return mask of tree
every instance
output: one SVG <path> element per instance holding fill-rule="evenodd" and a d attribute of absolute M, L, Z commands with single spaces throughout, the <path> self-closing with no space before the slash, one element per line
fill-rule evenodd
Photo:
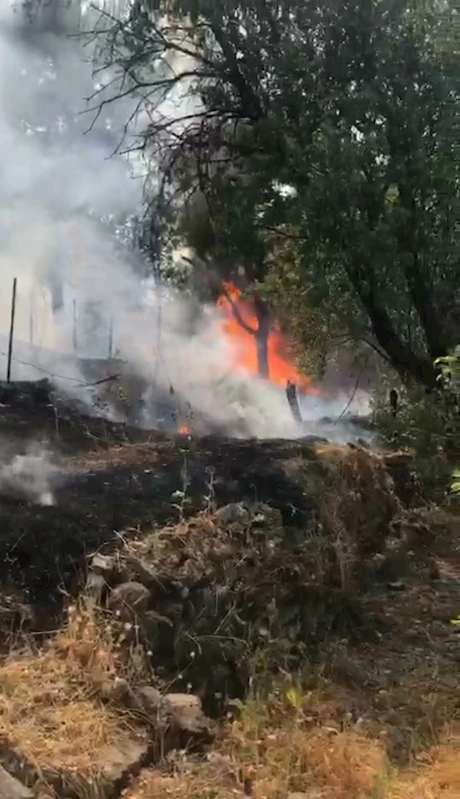
<path fill-rule="evenodd" d="M 171 219 L 201 196 L 206 205 L 211 235 L 205 248 L 218 263 L 243 265 L 249 282 L 264 281 L 270 252 L 268 232 L 295 237 L 301 252 L 301 273 L 319 313 L 335 307 L 355 338 L 367 338 L 398 371 L 432 387 L 435 382 L 434 358 L 444 355 L 458 335 L 452 307 L 448 324 L 446 309 L 448 289 L 458 292 L 458 251 L 455 221 L 458 215 L 458 167 L 450 148 L 458 105 L 458 46 L 439 47 L 445 14 L 454 12 L 448 3 L 431 9 L 413 7 L 409 0 L 332 0 L 327 4 L 292 0 L 264 3 L 253 0 L 135 0 L 127 17 L 112 21 L 108 52 L 109 62 L 126 76 L 126 91 L 136 93 L 149 105 L 151 120 L 140 146 L 149 153 L 161 176 L 158 209 L 167 229 Z M 177 113 L 167 109 L 165 99 L 181 95 L 186 97 Z"/>

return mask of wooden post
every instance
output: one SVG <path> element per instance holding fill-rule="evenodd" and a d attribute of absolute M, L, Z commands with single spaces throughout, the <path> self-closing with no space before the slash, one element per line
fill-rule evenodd
<path fill-rule="evenodd" d="M 77 344 L 78 346 L 77 337 L 77 312 L 76 299 L 74 299 L 73 302 L 73 349 L 75 354 L 77 351 Z"/>
<path fill-rule="evenodd" d="M 10 324 L 9 341 L 8 349 L 7 372 L 7 383 L 11 383 L 11 367 L 13 347 L 14 330 L 15 318 L 16 302 L 17 280 L 16 276 L 13 281 L 12 295 L 11 312 Z"/>
<path fill-rule="evenodd" d="M 33 288 L 30 292 L 29 303 L 29 343 L 32 348 L 33 345 L 34 330 L 33 327 Z"/>
<path fill-rule="evenodd" d="M 109 335 L 108 352 L 108 356 L 109 360 L 111 360 L 113 356 L 113 318 L 110 319 Z"/>
<path fill-rule="evenodd" d="M 286 395 L 292 414 L 294 418 L 297 423 L 301 423 L 302 419 L 297 394 L 297 385 L 289 380 L 288 379 L 285 391 L 286 391 Z"/>

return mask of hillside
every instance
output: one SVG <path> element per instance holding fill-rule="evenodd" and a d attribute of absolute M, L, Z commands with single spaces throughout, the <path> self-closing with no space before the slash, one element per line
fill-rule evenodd
<path fill-rule="evenodd" d="M 298 790 L 311 799 L 354 799 L 456 796 L 456 770 L 450 753 L 460 709 L 457 690 L 460 637 L 452 622 L 460 608 L 458 515 L 424 506 L 409 454 L 381 455 L 356 447 L 286 441 L 239 440 L 147 433 L 66 412 L 60 414 L 58 428 L 52 407 L 36 403 L 33 411 L 13 405 L 1 412 L 6 451 L 30 450 L 30 441 L 47 443 L 48 487 L 54 504 L 35 505 L 27 493 L 13 497 L 3 485 L 0 502 L 2 571 L 1 636 L 3 654 L 0 695 L 1 764 L 28 789 L 4 795 L 103 799 L 123 795 L 136 799 L 182 795 L 222 799 L 239 794 L 278 799 Z M 413 780 L 408 769 L 429 761 L 435 764 Z"/>

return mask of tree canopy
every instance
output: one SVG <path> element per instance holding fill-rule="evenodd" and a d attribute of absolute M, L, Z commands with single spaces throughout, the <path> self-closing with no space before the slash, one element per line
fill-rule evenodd
<path fill-rule="evenodd" d="M 307 286 L 306 301 L 333 331 L 347 332 L 355 341 L 367 341 L 401 373 L 432 387 L 436 378 L 432 360 L 446 354 L 459 337 L 458 158 L 459 124 L 459 72 L 458 10 L 451 1 L 418 3 L 402 0 L 333 0 L 327 3 L 299 0 L 135 0 L 118 20 L 103 11 L 99 25 L 107 36 L 106 61 L 125 75 L 127 93 L 137 94 L 149 107 L 150 122 L 137 146 L 150 156 L 157 177 L 155 214 L 165 232 L 190 246 L 224 275 L 243 268 L 248 284 L 261 284 L 279 268 L 280 243 L 288 239 L 297 252 L 289 270 L 292 286 Z"/>

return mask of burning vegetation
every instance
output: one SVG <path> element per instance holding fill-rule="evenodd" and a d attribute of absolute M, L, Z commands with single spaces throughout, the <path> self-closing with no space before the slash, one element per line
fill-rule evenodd
<path fill-rule="evenodd" d="M 232 368 L 238 371 L 264 377 L 284 389 L 288 383 L 293 383 L 303 392 L 313 394 L 319 393 L 313 386 L 310 378 L 300 373 L 294 366 L 292 352 L 288 339 L 282 332 L 278 321 L 273 318 L 268 308 L 256 297 L 243 297 L 242 291 L 233 283 L 223 283 L 223 291 L 218 300 L 217 306 L 223 318 L 222 330 L 231 342 L 232 354 Z"/>
<path fill-rule="evenodd" d="M 61 410 L 57 432 L 53 410 L 45 404 L 34 416 L 11 406 L 1 417 L 13 436 L 28 436 L 28 427 L 53 443 L 59 468 L 54 507 L 0 501 L 3 573 L 0 624 L 2 648 L 0 704 L 1 763 L 16 779 L 43 797 L 109 798 L 125 792 L 132 799 L 215 791 L 221 797 L 249 792 L 259 798 L 313 789 L 321 799 L 366 799 L 378 785 L 382 799 L 399 799 L 408 784 L 407 766 L 429 745 L 432 763 L 415 776 L 423 790 L 442 791 L 441 782 L 454 787 L 456 777 L 448 752 L 454 738 L 458 639 L 450 620 L 458 610 L 458 582 L 451 579 L 455 544 L 455 519 L 415 509 L 420 487 L 413 483 L 411 456 L 394 459 L 352 447 L 166 435 Z"/>
<path fill-rule="evenodd" d="M 455 311 L 442 297 L 456 286 L 452 257 L 440 271 L 439 254 L 452 233 L 438 221 L 456 216 L 445 199 L 455 167 L 435 171 L 436 158 L 452 149 L 444 139 L 454 88 L 443 95 L 434 64 L 417 47 L 413 9 L 359 8 L 340 3 L 314 12 L 306 3 L 267 24 L 267 8 L 226 3 L 110 3 L 109 13 L 77 0 L 25 1 L 17 14 L 0 9 L 0 139 L 2 143 L 2 268 L 0 275 L 0 445 L 0 798 L 11 799 L 234 799 L 455 799 L 460 795 L 458 686 L 460 583 L 457 507 L 438 499 L 445 488 L 420 474 L 418 453 L 401 447 L 408 404 L 402 379 L 388 390 L 389 439 L 398 451 L 375 448 L 370 419 L 355 419 L 351 412 L 362 374 L 349 376 L 350 394 L 342 401 L 340 376 L 333 391 L 299 371 L 289 332 L 310 349 L 309 326 L 324 317 L 329 343 L 352 339 L 352 350 L 367 346 L 406 380 L 408 374 L 431 392 L 438 387 L 431 358 L 448 352 L 455 329 Z M 188 77 L 186 119 L 170 119 L 167 102 Z M 192 254 L 186 286 L 168 255 L 171 241 Z M 444 442 L 427 461 L 432 474 L 453 452 Z M 91 121 L 79 112 L 83 96 L 96 103 Z M 187 224 L 199 209 L 199 236 Z M 151 173 L 156 172 L 143 191 L 138 176 Z M 88 64 L 87 52 L 96 60 L 97 80 Z M 417 169 L 407 169 L 407 152 L 413 153 Z M 118 63 L 104 61 L 108 43 Z M 400 70 L 414 91 L 403 93 Z M 428 197 L 419 217 L 416 197 Z M 422 401 L 413 404 L 420 428 Z M 337 76 L 350 75 L 345 93 Z M 344 135 L 344 120 L 359 136 Z M 84 49 L 80 35 L 92 31 Z"/>

